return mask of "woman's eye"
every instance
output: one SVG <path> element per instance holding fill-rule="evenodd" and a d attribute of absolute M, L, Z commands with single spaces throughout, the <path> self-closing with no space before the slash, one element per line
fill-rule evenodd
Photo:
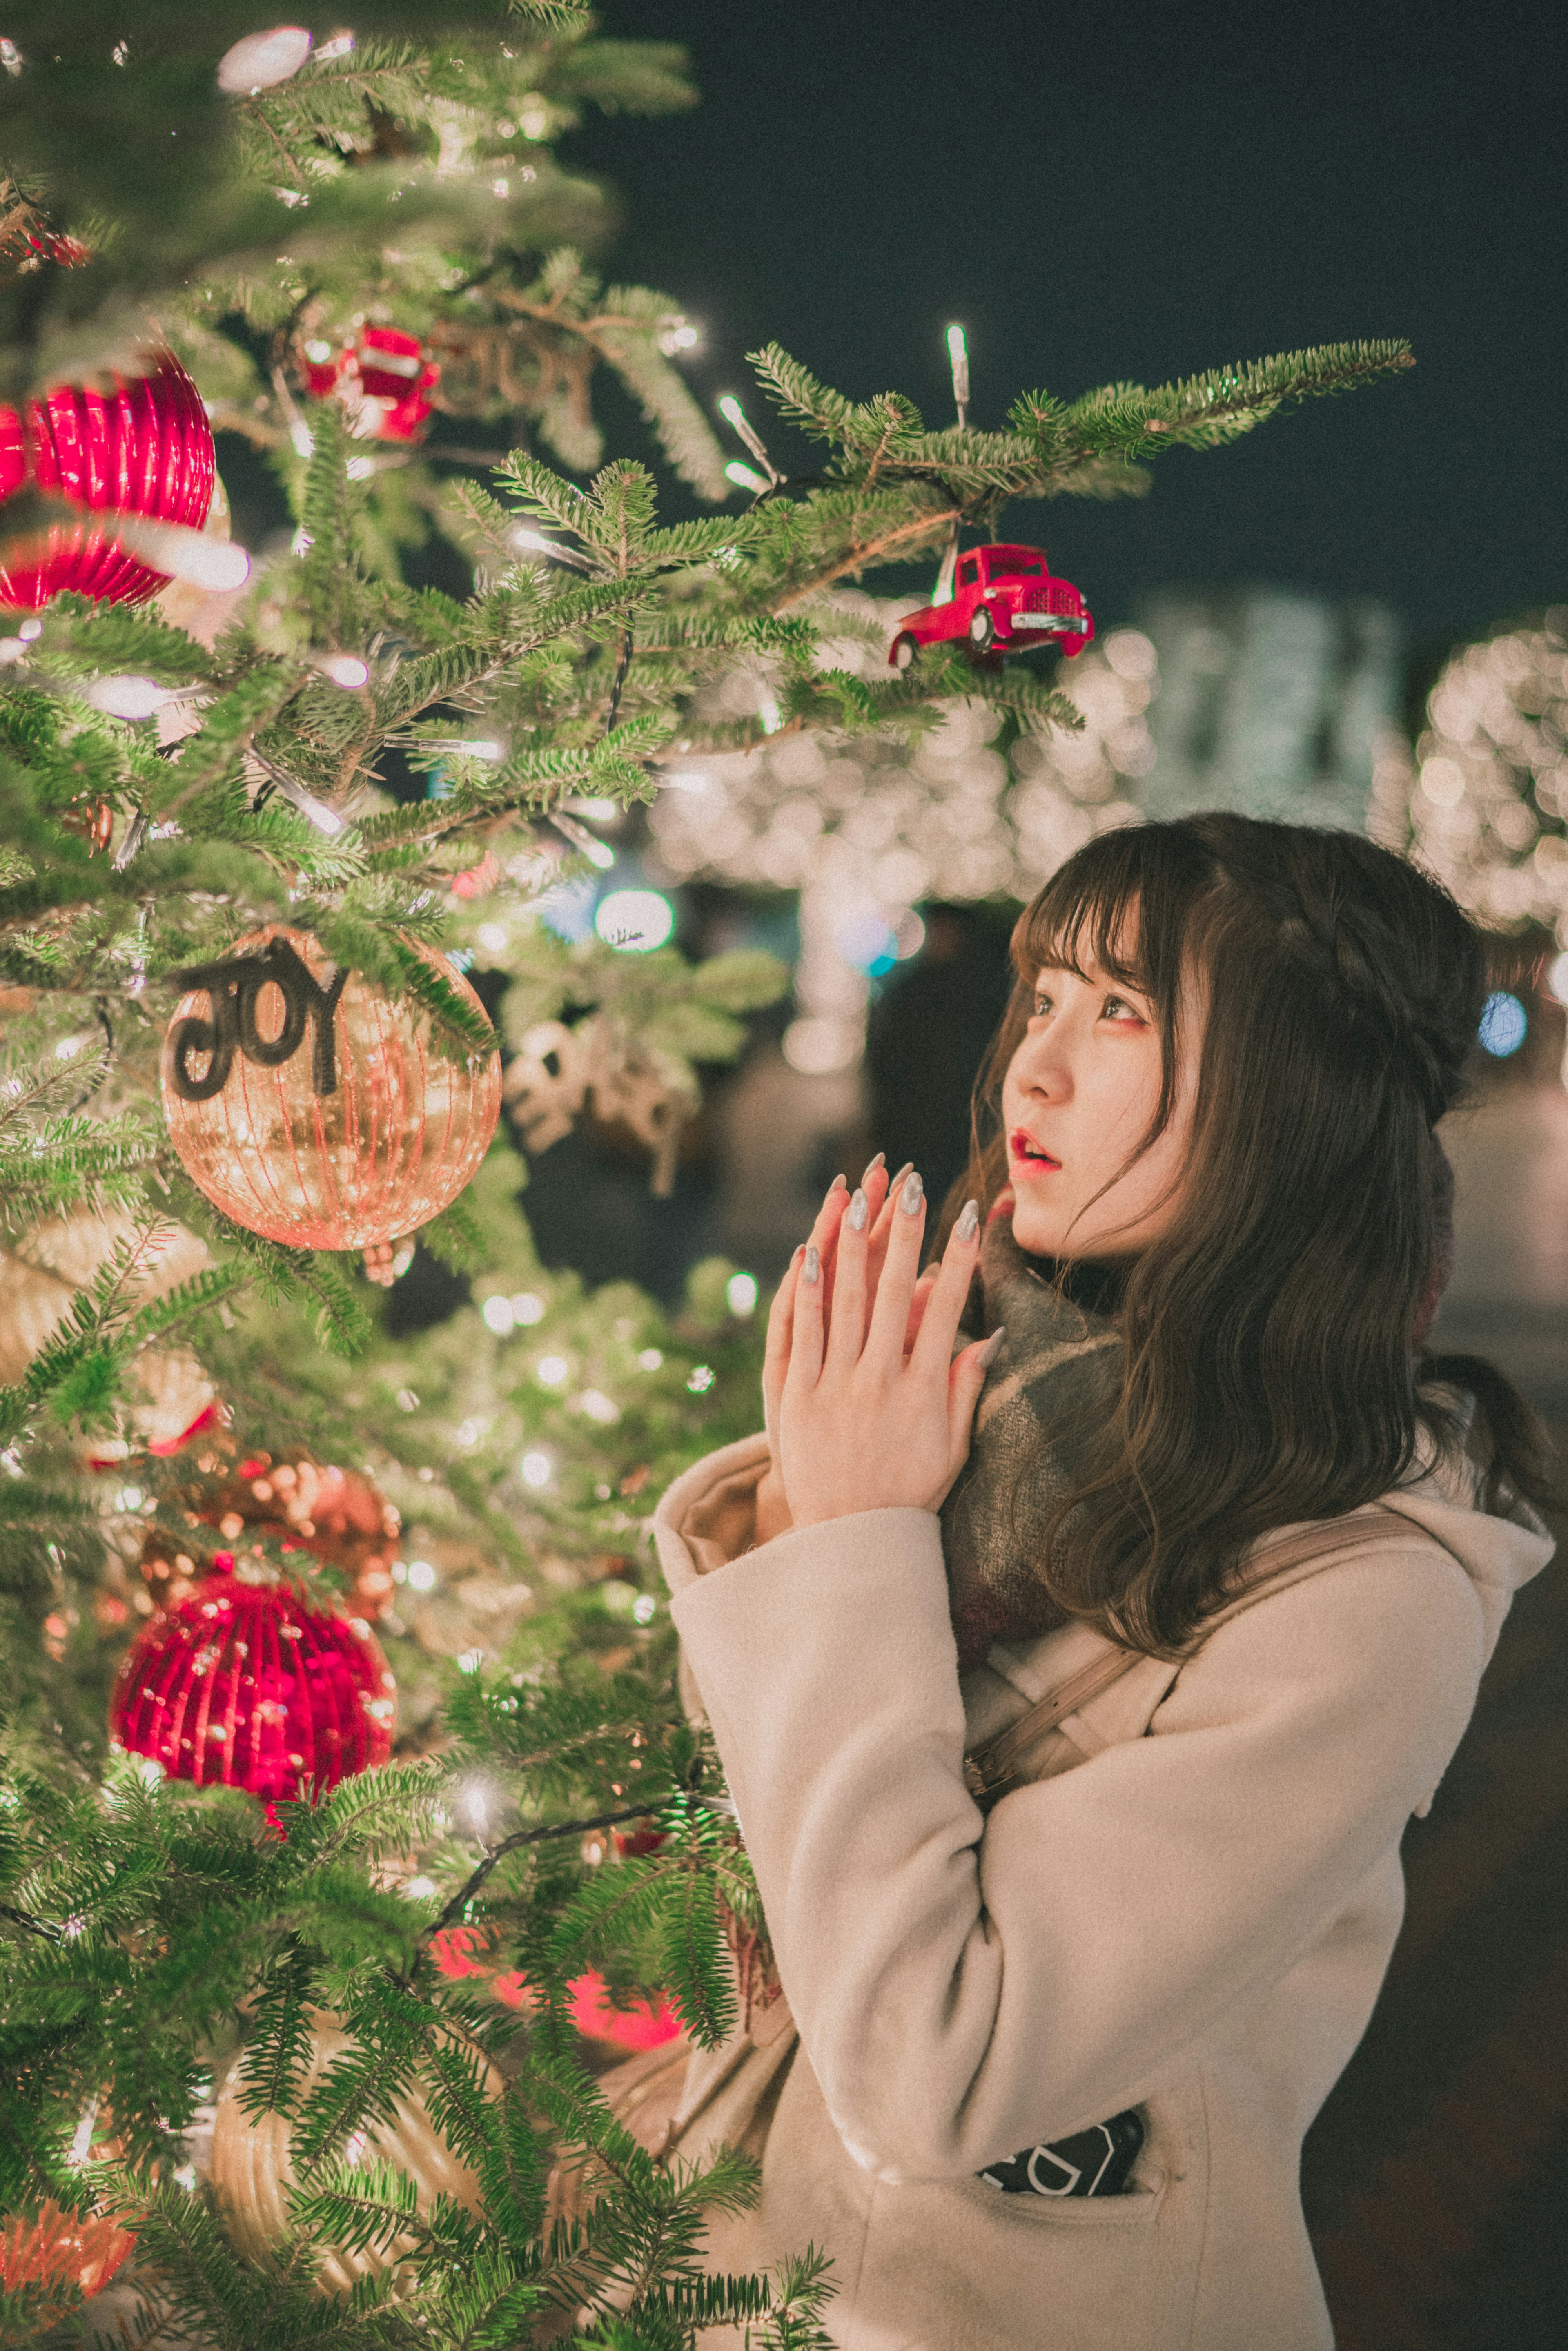
<path fill-rule="evenodd" d="M 1042 1018 L 1051 1009 L 1051 999 L 1043 993 L 1037 992 L 1034 998 L 1032 1018 Z"/>
<path fill-rule="evenodd" d="M 1143 1018 L 1137 1008 L 1128 1000 L 1118 996 L 1107 996 L 1103 1007 L 1103 1015 L 1113 1019 L 1127 1019 L 1141 1022 Z"/>

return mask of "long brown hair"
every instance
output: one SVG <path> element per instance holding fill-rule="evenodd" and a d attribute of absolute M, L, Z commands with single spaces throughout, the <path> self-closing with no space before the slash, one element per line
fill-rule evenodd
<path fill-rule="evenodd" d="M 1415 866 L 1356 835 L 1217 814 L 1118 830 L 1094 840 L 1061 868 L 1018 922 L 1011 945 L 1018 983 L 976 1092 L 971 1167 L 955 1196 L 992 1203 L 1007 1181 L 1000 1082 L 1024 1032 L 1040 966 L 1095 964 L 1153 998 L 1160 1027 L 1165 1086 L 1145 1148 L 1169 1121 L 1179 1050 L 1199 1053 L 1191 1150 L 1173 1225 L 1127 1267 L 1118 1311 L 1126 1353 L 1120 1408 L 1052 1521 L 1035 1571 L 1061 1609 L 1142 1648 L 1175 1653 L 1226 1594 L 1248 1545 L 1274 1527 L 1339 1515 L 1381 1497 L 1414 1473 L 1423 1426 L 1442 1444 L 1457 1442 L 1459 1426 L 1436 1382 L 1463 1386 L 1480 1405 L 1484 1502 L 1551 1500 L 1543 1432 L 1503 1374 L 1476 1358 L 1427 1356 L 1417 1346 L 1445 1249 L 1444 1163 L 1432 1129 L 1458 1096 L 1487 991 L 1486 944 L 1449 895 Z M 1201 1040 L 1178 1035 L 1182 977 L 1191 970 L 1207 1004 Z"/>

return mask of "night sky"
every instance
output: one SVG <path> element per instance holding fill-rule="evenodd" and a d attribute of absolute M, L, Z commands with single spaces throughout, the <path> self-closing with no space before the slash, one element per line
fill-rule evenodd
<path fill-rule="evenodd" d="M 880 1 L 601 0 L 606 33 L 685 43 L 704 103 L 673 120 L 594 121 L 562 150 L 621 188 L 626 216 L 609 269 L 669 291 L 706 332 L 687 374 L 705 401 L 736 389 L 763 415 L 742 356 L 770 337 L 852 396 L 902 388 L 936 425 L 952 420 L 942 330 L 959 319 L 971 337 L 975 423 L 999 426 L 1014 394 L 1043 384 L 1066 397 L 1115 377 L 1148 381 L 1313 342 L 1404 333 L 1420 361 L 1416 373 L 1296 412 L 1223 451 L 1166 456 L 1145 501 L 1014 507 L 1009 534 L 1041 540 L 1105 621 L 1128 614 L 1143 587 L 1177 580 L 1264 580 L 1389 601 L 1416 642 L 1449 638 L 1568 592 L 1564 541 L 1564 80 L 1562 13 L 1541 5 L 1413 6 L 1408 0 L 1177 10 L 1140 0 L 1096 10 Z M 776 457 L 806 466 L 805 446 L 770 427 Z"/>

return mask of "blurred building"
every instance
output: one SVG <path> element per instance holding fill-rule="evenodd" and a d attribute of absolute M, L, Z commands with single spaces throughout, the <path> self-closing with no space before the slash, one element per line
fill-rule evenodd
<path fill-rule="evenodd" d="M 1266 586 L 1212 589 L 1174 586 L 1151 591 L 1136 608 L 1136 624 L 1155 650 L 1159 690 L 1147 716 L 1155 758 L 1138 794 L 1143 814 L 1164 819 L 1217 807 L 1283 820 L 1364 830 L 1376 762 L 1397 723 L 1401 692 L 1402 634 L 1391 611 L 1369 599 L 1336 603 L 1300 591 Z"/>

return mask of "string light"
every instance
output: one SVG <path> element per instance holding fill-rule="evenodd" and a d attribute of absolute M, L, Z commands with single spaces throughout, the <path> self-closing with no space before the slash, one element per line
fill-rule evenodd
<path fill-rule="evenodd" d="M 113 517 L 114 537 L 128 550 L 174 579 L 212 592 L 227 592 L 245 585 L 252 568 L 247 551 L 233 540 L 221 539 L 207 532 L 146 517 L 120 513 Z"/>
<path fill-rule="evenodd" d="M 615 862 L 615 853 L 606 843 L 589 833 L 584 827 L 574 819 L 558 809 L 550 812 L 549 820 L 556 829 L 595 866 L 601 870 L 609 870 Z"/>
<path fill-rule="evenodd" d="M 541 554 L 553 560 L 587 571 L 592 570 L 591 562 L 578 551 L 548 538 L 541 533 L 520 524 L 513 528 L 508 535 L 511 544 L 519 550 Z"/>
<path fill-rule="evenodd" d="M 1467 908 L 1489 923 L 1514 926 L 1532 920 L 1553 929 L 1559 948 L 1568 948 L 1568 608 L 1557 607 L 1538 626 L 1506 631 L 1453 654 L 1427 700 L 1427 725 L 1417 739 L 1414 766 L 1397 743 L 1388 745 L 1375 768 L 1371 826 L 1375 837 L 1414 852 Z"/>
<path fill-rule="evenodd" d="M 970 389 L 968 360 L 965 330 L 961 325 L 956 323 L 947 326 L 946 340 L 958 424 L 961 429 L 967 426 Z"/>
<path fill-rule="evenodd" d="M 313 37 L 306 28 L 285 25 L 243 37 L 230 47 L 219 61 L 216 77 L 219 89 L 230 95 L 255 95 L 261 89 L 277 86 L 298 72 L 309 57 Z"/>
<path fill-rule="evenodd" d="M 96 708 L 107 714 L 132 723 L 152 717 L 172 699 L 172 692 L 143 674 L 98 677 L 86 689 L 84 698 Z"/>
<path fill-rule="evenodd" d="M 720 397 L 716 404 L 720 414 L 731 426 L 756 459 L 766 475 L 765 486 L 778 483 L 782 479 L 771 462 L 765 445 L 748 421 L 739 400 L 731 393 Z"/>

